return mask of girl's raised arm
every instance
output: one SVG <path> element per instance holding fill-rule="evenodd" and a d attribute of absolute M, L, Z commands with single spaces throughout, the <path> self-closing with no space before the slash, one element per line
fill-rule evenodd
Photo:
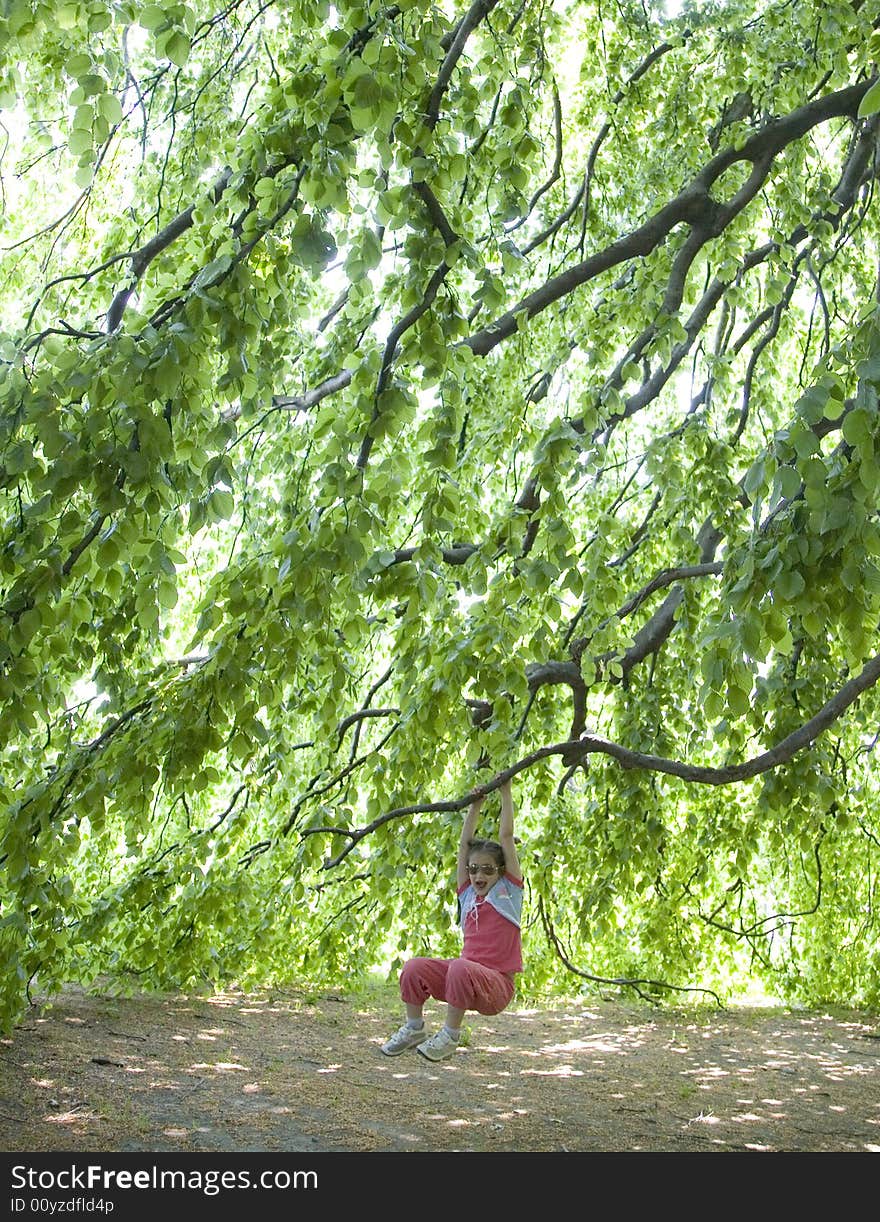
<path fill-rule="evenodd" d="M 518 858 L 514 838 L 514 811 L 511 787 L 509 779 L 500 786 L 501 812 L 499 831 L 499 840 L 504 852 L 506 873 L 517 879 L 522 879 L 522 871 Z"/>
<path fill-rule="evenodd" d="M 459 845 L 457 868 L 457 886 L 459 890 L 466 885 L 469 880 L 468 868 L 469 843 L 473 839 L 481 807 L 485 799 L 485 795 L 479 795 L 470 803 L 462 828 Z"/>

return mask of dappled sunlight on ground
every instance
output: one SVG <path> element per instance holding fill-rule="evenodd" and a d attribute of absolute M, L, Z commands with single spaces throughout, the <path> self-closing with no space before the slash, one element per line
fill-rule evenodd
<path fill-rule="evenodd" d="M 119 1000 L 71 992 L 45 1013 L 35 1012 L 14 1037 L 0 1042 L 0 1139 L 10 1149 L 151 1150 L 880 1150 L 880 1092 L 875 1088 L 880 1044 L 869 1016 L 746 1010 L 699 1015 L 606 1002 L 508 1011 L 493 1018 L 468 1015 L 463 1044 L 447 1062 L 429 1063 L 412 1050 L 396 1058 L 383 1057 L 378 1048 L 399 1021 L 399 1003 L 391 989 L 368 1000 L 301 991 Z M 425 1010 L 429 1033 L 443 1020 L 441 1006 Z"/>

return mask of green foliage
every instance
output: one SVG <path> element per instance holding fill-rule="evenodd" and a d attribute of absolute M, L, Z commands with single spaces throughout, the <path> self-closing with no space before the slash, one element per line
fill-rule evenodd
<path fill-rule="evenodd" d="M 31 988 L 111 978 L 119 987 L 364 976 L 416 952 L 456 953 L 451 877 L 462 812 L 473 784 L 512 768 L 529 893 L 526 990 L 600 979 L 733 993 L 755 981 L 791 999 L 879 1003 L 876 636 L 880 607 L 880 313 L 877 308 L 877 4 L 724 0 L 666 17 L 664 4 L 488 4 L 482 8 L 248 0 L 232 5 L 10 0 L 0 12 L 2 154 L 0 312 L 0 1027 L 15 1022 Z"/>

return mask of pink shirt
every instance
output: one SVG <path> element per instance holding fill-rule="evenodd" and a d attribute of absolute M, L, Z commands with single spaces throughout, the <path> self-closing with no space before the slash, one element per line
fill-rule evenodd
<path fill-rule="evenodd" d="M 518 923 L 504 915 L 489 901 L 492 894 L 493 887 L 485 898 L 474 897 L 472 902 L 464 904 L 464 941 L 460 958 L 475 962 L 505 973 L 519 972 L 523 971 L 520 928 Z M 523 882 L 505 874 L 494 887 L 513 890 L 516 900 L 521 901 Z M 462 899 L 471 884 L 467 884 L 458 892 Z"/>

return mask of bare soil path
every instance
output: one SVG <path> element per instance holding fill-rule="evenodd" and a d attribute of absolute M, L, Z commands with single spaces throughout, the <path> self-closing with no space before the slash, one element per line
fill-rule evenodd
<path fill-rule="evenodd" d="M 473 1017 L 467 1045 L 442 1064 L 430 1064 L 412 1051 L 391 1060 L 378 1047 L 401 1020 L 391 987 L 362 994 L 274 991 L 209 995 L 141 995 L 126 999 L 67 990 L 48 1007 L 34 1008 L 14 1034 L 0 1042 L 0 1149 L 7 1151 L 232 1152 L 575 1151 L 794 1151 L 880 1152 L 880 1018 L 860 1012 L 747 1009 L 693 1012 L 582 998 L 537 1009 L 517 1005 L 496 1018 Z M 431 1030 L 440 1018 L 439 1008 L 427 1014 Z"/>

